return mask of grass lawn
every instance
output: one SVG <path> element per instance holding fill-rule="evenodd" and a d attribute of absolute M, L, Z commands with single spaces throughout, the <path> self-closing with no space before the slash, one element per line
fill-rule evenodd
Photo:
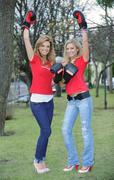
<path fill-rule="evenodd" d="M 104 111 L 104 105 L 103 92 L 104 91 L 100 90 L 100 97 L 98 98 L 95 97 L 95 91 L 94 89 L 90 91 L 94 102 L 93 123 L 92 123 L 94 135 L 95 147 L 95 164 L 92 172 L 83 175 L 79 175 L 74 169 L 72 172 L 63 172 L 62 170 L 66 163 L 67 156 L 65 147 L 63 141 L 61 130 L 62 123 L 64 115 L 64 111 L 66 106 L 66 95 L 64 92 L 60 98 L 54 97 L 55 105 L 55 109 L 53 121 L 52 126 L 52 134 L 50 138 L 48 147 L 47 156 L 47 163 L 51 171 L 45 174 L 37 174 L 34 170 L 33 165 L 33 161 L 37 137 L 39 133 L 39 129 L 35 120 L 29 108 L 24 104 L 20 104 L 15 107 L 15 112 L 13 120 L 6 121 L 6 132 L 10 132 L 12 135 L 8 136 L 0 137 L 0 180 L 62 180 L 95 180 L 114 180 L 114 94 L 107 94 L 108 105 L 108 109 Z M 80 158 L 82 151 L 83 145 L 82 141 L 80 120 L 79 119 L 75 125 L 73 133 L 76 138 L 78 152 Z"/>

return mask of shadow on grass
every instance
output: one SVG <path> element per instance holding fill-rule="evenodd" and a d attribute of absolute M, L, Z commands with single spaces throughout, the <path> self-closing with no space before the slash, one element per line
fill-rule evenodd
<path fill-rule="evenodd" d="M 0 159 L 0 164 L 3 164 L 14 163 L 14 160 L 10 159 Z"/>
<path fill-rule="evenodd" d="M 2 136 L 0 136 L 1 137 L 14 135 L 15 133 L 15 131 L 6 131 L 8 132 L 4 132 Z"/>
<path fill-rule="evenodd" d="M 114 107 L 107 107 L 107 109 L 106 109 L 103 107 L 95 107 L 96 110 L 114 110 Z"/>

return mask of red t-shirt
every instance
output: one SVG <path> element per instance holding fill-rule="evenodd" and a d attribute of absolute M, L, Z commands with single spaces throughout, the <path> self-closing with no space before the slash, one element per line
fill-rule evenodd
<path fill-rule="evenodd" d="M 44 65 L 43 65 L 41 60 L 38 56 L 38 55 L 35 54 L 32 59 L 32 61 L 30 61 L 30 65 L 32 73 L 32 83 L 30 89 L 30 93 L 42 94 L 49 95 L 53 94 L 52 87 L 52 83 L 53 75 L 50 71 L 51 64 L 49 63 L 51 62 L 48 62 Z"/>
<path fill-rule="evenodd" d="M 78 69 L 78 71 L 75 75 L 66 85 L 66 91 L 68 95 L 71 95 L 76 94 L 81 92 L 89 90 L 88 89 L 88 88 L 85 81 L 84 80 L 84 72 L 88 63 L 89 62 L 84 62 L 84 60 L 82 56 L 78 58 L 77 58 L 74 63 L 74 64 Z"/>

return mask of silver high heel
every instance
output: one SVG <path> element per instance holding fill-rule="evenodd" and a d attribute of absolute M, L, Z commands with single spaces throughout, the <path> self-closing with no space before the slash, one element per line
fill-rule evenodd
<path fill-rule="evenodd" d="M 37 163 L 34 162 L 34 164 L 33 162 L 35 170 L 38 174 L 42 174 L 50 171 L 50 169 L 48 168 L 39 169 L 37 166 Z"/>

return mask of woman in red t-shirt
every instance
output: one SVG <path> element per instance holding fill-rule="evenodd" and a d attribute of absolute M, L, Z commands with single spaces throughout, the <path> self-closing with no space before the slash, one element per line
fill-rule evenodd
<path fill-rule="evenodd" d="M 34 50 L 33 49 L 30 41 L 29 34 L 29 29 L 31 24 L 34 24 L 36 17 L 35 13 L 33 11 L 29 11 L 26 16 L 25 21 L 23 24 L 23 37 L 25 45 L 26 50 L 30 64 L 32 75 L 32 83 L 30 89 L 30 95 L 31 93 L 30 102 L 30 106 L 33 114 L 40 128 L 40 135 L 37 142 L 35 155 L 34 162 L 34 166 L 38 174 L 39 173 L 44 173 L 49 171 L 50 170 L 46 165 L 45 161 L 47 148 L 49 137 L 51 134 L 51 126 L 53 114 L 53 110 L 54 106 L 53 101 L 52 82 L 53 76 L 52 72 L 50 70 L 51 66 L 54 64 L 55 60 L 55 54 L 53 44 L 51 37 L 44 35 L 40 36 L 38 40 L 36 42 Z"/>
<path fill-rule="evenodd" d="M 64 77 L 66 85 L 66 89 L 67 97 L 68 101 L 65 113 L 64 120 L 62 128 L 63 138 L 64 136 L 64 142 L 67 150 L 68 156 L 68 162 L 67 166 L 62 170 L 66 171 L 70 171 L 75 168 L 79 173 L 85 173 L 91 170 L 92 167 L 94 162 L 94 144 L 92 130 L 91 126 L 92 114 L 92 107 L 93 109 L 92 101 L 92 97 L 90 96 L 88 88 L 85 81 L 84 80 L 84 72 L 87 66 L 89 59 L 89 48 L 88 41 L 87 24 L 83 15 L 80 11 L 75 11 L 73 14 L 74 16 L 77 20 L 81 30 L 82 38 L 82 49 L 80 43 L 76 40 L 75 39 L 71 39 L 67 41 L 64 47 L 64 62 L 63 60 L 64 68 Z M 74 140 L 72 133 L 73 128 L 79 114 L 80 114 L 81 121 L 82 127 L 82 134 L 84 142 L 84 148 L 82 156 L 82 166 L 83 167 L 79 168 L 79 159 Z M 75 67 L 76 69 L 75 73 L 73 74 L 74 70 L 72 69 L 74 69 L 71 65 Z"/>

